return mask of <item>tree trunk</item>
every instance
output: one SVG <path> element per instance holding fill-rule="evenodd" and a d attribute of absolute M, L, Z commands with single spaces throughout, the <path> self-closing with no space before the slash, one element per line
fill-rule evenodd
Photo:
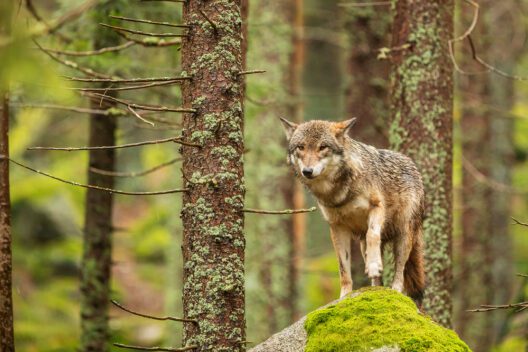
<path fill-rule="evenodd" d="M 85 200 L 85 220 L 83 244 L 83 255 L 81 267 L 81 351 L 108 351 L 109 332 L 108 319 L 108 307 L 110 300 L 110 291 L 112 260 L 112 225 L 113 197 L 111 193 L 88 189 Z M 111 149 L 104 150 L 90 150 L 89 157 L 88 184 L 109 188 L 114 188 L 114 181 L 112 176 L 103 175 L 92 172 L 89 168 L 95 168 L 105 170 L 114 170 L 115 160 L 115 150 Z M 95 114 L 90 117 L 89 146 L 100 146 L 115 145 L 115 135 L 117 124 L 116 117 Z M 98 28 L 94 35 L 94 48 L 98 49 L 118 44 L 120 38 L 106 28 Z M 118 7 L 108 2 L 97 9 L 97 23 L 107 20 L 110 13 Z M 100 109 L 99 102 L 91 101 L 92 109 Z M 105 107 L 111 107 L 113 103 L 106 103 Z"/>
<path fill-rule="evenodd" d="M 3 91 L 4 87 L 0 86 L 0 99 L 2 99 L 2 113 L 0 123 L 0 352 L 11 352 L 15 350 L 13 323 L 12 283 L 11 222 L 9 168 L 9 129 L 9 96 L 7 90 Z M 0 16 L 0 33 L 10 35 L 10 29 L 13 1 L 9 1 L 0 7 L 3 13 Z M 8 84 L 8 80 L 4 81 Z"/>
<path fill-rule="evenodd" d="M 514 80 L 491 74 L 488 78 L 488 85 L 490 89 L 490 104 L 496 111 L 490 125 L 490 176 L 492 180 L 505 185 L 511 185 L 514 159 L 514 120 L 500 114 L 509 114 L 514 104 Z M 493 296 L 493 304 L 504 304 L 509 302 L 513 299 L 514 261 L 510 228 L 511 204 L 512 198 L 510 193 L 503 190 L 494 188 L 491 192 L 490 210 L 491 214 L 490 234 L 491 258 L 491 285 L 494 289 Z M 490 17 L 487 21 L 490 33 L 490 37 L 494 39 L 488 60 L 496 63 L 503 70 L 507 72 L 514 72 L 515 66 L 515 59 L 524 48 L 524 41 L 520 43 L 515 40 L 517 30 L 511 26 L 512 17 L 520 14 L 516 11 L 517 1 L 499 2 L 488 1 Z M 493 316 L 493 333 L 491 337 L 491 344 L 495 344 L 497 340 L 503 337 L 506 331 L 505 325 L 508 312 L 502 311 Z"/>
<path fill-rule="evenodd" d="M 15 350 L 13 324 L 12 285 L 12 265 L 11 242 L 10 205 L 9 164 L 9 149 L 8 145 L 9 119 L 9 103 L 8 92 L 2 94 L 3 103 L 2 112 L 2 117 L 0 121 L 0 352 L 9 352 Z"/>
<path fill-rule="evenodd" d="M 239 74 L 242 70 L 241 0 L 216 0 L 205 3 L 197 0 L 190 0 L 184 3 L 183 21 L 192 26 L 187 37 L 183 39 L 182 52 L 182 65 L 184 73 L 194 77 L 181 86 L 184 105 L 196 109 L 196 113 L 183 115 L 183 136 L 188 142 L 197 143 L 202 147 L 182 146 L 184 182 L 183 208 L 181 214 L 183 225 L 183 239 L 184 279 L 183 298 L 184 314 L 186 318 L 195 319 L 197 323 L 186 323 L 184 327 L 184 345 L 197 345 L 196 351 L 245 351 L 244 236 L 243 232 L 244 218 L 242 210 L 244 206 L 243 156 L 244 151 L 242 97 L 241 84 L 244 78 Z"/>
<path fill-rule="evenodd" d="M 304 119 L 304 109 L 301 95 L 302 85 L 302 75 L 304 67 L 304 8 L 303 0 L 294 0 L 289 2 L 290 18 L 290 22 L 292 30 L 292 50 L 290 56 L 288 80 L 287 84 L 288 88 L 290 101 L 289 116 L 294 122 L 301 123 Z M 300 275 L 300 271 L 302 266 L 306 244 L 306 215 L 301 213 L 292 215 L 289 221 L 289 236 L 290 242 L 289 246 L 288 277 L 288 284 L 289 282 L 287 301 L 290 314 L 290 323 L 299 319 L 299 310 L 298 303 L 299 299 Z M 304 208 L 305 201 L 304 194 L 304 189 L 298 180 L 290 175 L 286 180 L 285 194 L 287 205 L 293 209 L 299 209 Z"/>
<path fill-rule="evenodd" d="M 373 145 L 379 148 L 388 147 L 388 137 L 387 128 L 389 115 L 388 102 L 389 73 L 390 65 L 388 60 L 377 60 L 378 49 L 388 45 L 390 30 L 390 13 L 386 7 L 380 12 L 376 7 L 368 6 L 366 7 L 350 7 L 345 9 L 344 28 L 347 34 L 347 46 L 346 63 L 347 67 L 346 108 L 347 118 L 357 117 L 358 119 L 353 131 L 353 137 L 365 143 Z M 364 272 L 364 261 L 361 254 L 358 241 L 353 241 L 351 245 L 352 267 L 352 275 L 354 288 L 369 285 L 369 281 Z"/>
<path fill-rule="evenodd" d="M 393 63 L 391 83 L 392 122 L 390 128 L 390 142 L 392 148 L 409 156 L 415 161 L 422 175 L 425 189 L 426 207 L 424 227 L 425 256 L 427 272 L 427 287 L 425 293 L 424 308 L 436 321 L 445 326 L 450 326 L 452 306 L 451 297 L 452 276 L 451 261 L 452 209 L 452 123 L 453 81 L 452 64 L 449 57 L 448 42 L 453 36 L 453 0 L 398 0 L 395 4 L 395 15 L 393 27 L 392 59 Z"/>
<path fill-rule="evenodd" d="M 454 323 L 457 331 L 470 345 L 475 352 L 489 351 L 493 329 L 492 322 L 494 318 L 493 314 L 478 315 L 466 311 L 493 300 L 493 293 L 497 288 L 491 285 L 491 268 L 493 260 L 490 244 L 490 218 L 489 213 L 491 198 L 491 191 L 488 185 L 477 182 L 470 171 L 475 168 L 484 175 L 490 177 L 490 152 L 489 141 L 491 132 L 490 121 L 493 117 L 485 107 L 489 104 L 490 94 L 487 75 L 458 75 L 458 86 L 462 112 L 460 131 L 462 147 L 462 181 L 461 198 L 462 210 L 461 221 L 462 231 L 458 254 L 459 270 L 455 277 L 455 316 Z M 488 29 L 489 24 L 483 24 L 476 28 L 474 34 L 478 39 L 481 49 L 487 52 L 491 44 Z M 467 70 L 477 71 L 481 68 L 474 64 L 468 44 L 464 43 L 459 60 Z M 475 9 L 462 5 L 462 23 L 470 23 Z M 486 16 L 481 16 L 482 23 L 486 20 Z"/>

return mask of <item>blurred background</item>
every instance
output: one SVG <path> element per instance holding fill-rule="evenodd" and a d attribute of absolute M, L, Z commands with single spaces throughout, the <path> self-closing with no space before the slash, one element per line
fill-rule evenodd
<path fill-rule="evenodd" d="M 276 209 L 314 205 L 314 199 L 295 184 L 286 164 L 285 138 L 277 118 L 340 120 L 356 116 L 360 119 L 352 137 L 379 147 L 388 147 L 388 100 L 390 60 L 379 49 L 390 47 L 390 5 L 384 1 L 362 6 L 327 0 L 249 0 L 247 69 L 266 70 L 265 74 L 247 75 L 245 180 L 247 208 Z M 528 274 L 528 228 L 513 224 L 511 217 L 528 221 L 528 83 L 484 72 L 472 58 L 466 42 L 456 46 L 456 60 L 463 70 L 475 74 L 456 73 L 454 195 L 454 327 L 473 349 L 483 351 L 521 351 L 527 348 L 528 312 L 502 311 L 466 314 L 466 310 L 487 303 L 526 301 L 528 284 L 518 273 Z M 79 266 L 81 257 L 85 191 L 11 165 L 15 329 L 17 348 L 21 351 L 73 351 L 79 343 Z M 291 323 L 295 319 L 339 296 L 337 263 L 330 240 L 328 227 L 318 211 L 304 215 L 284 216 L 246 215 L 247 340 L 256 343 Z M 87 107 L 87 101 L 69 88 L 82 86 L 65 80 L 60 76 L 80 75 L 39 51 L 31 41 L 20 41 L 11 52 L 0 52 L 0 76 L 11 80 L 11 158 L 63 178 L 85 183 L 88 152 L 27 151 L 28 146 L 86 146 L 89 114 L 56 108 L 60 106 Z M 115 196 L 112 296 L 137 311 L 158 315 L 181 315 L 181 253 L 180 196 L 175 194 L 147 197 Z M 528 77 L 528 1 L 481 1 L 481 12 L 474 39 L 479 55 L 501 70 Z M 135 45 L 120 52 L 94 56 L 62 58 L 102 72 L 130 77 L 175 76 L 181 73 L 179 47 L 151 48 Z M 176 345 L 181 339 L 180 323 L 154 322 L 111 310 L 112 340 L 141 345 Z M 37 41 L 42 47 L 76 51 L 91 50 L 98 22 L 111 23 L 92 10 Z M 117 170 L 145 170 L 178 157 L 177 147 L 163 144 L 117 151 Z M 62 14 L 80 3 L 74 0 L 38 0 L 29 9 L 22 0 L 13 33 L 23 33 Z M 162 115 L 165 120 L 154 128 L 130 118 L 119 118 L 118 144 L 175 136 L 180 116 L 174 113 Z M 117 178 L 116 188 L 137 191 L 177 188 L 181 182 L 178 163 L 144 176 Z M 181 6 L 167 2 L 125 2 L 119 15 L 175 22 L 181 18 Z M 181 100 L 178 86 L 123 93 L 123 97 L 144 103 L 177 106 Z M 456 32 L 461 33 L 470 25 L 473 9 L 457 3 Z M 355 288 L 364 285 L 362 261 L 356 258 Z M 505 285 L 495 286 L 491 277 L 503 277 Z M 137 23 L 136 28 L 151 29 Z"/>

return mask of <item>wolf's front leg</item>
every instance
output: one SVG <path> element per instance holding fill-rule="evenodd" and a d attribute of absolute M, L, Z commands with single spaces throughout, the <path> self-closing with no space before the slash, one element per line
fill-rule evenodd
<path fill-rule="evenodd" d="M 376 199 L 371 201 L 371 206 L 368 217 L 368 228 L 366 236 L 366 249 L 365 253 L 366 259 L 365 266 L 366 264 L 366 273 L 371 280 L 373 286 L 381 285 L 381 277 L 383 268 L 381 250 L 381 233 L 385 218 L 385 210 L 381 201 Z"/>
<path fill-rule="evenodd" d="M 352 237 L 350 233 L 344 229 L 339 227 L 331 227 L 331 236 L 333 244 L 338 260 L 339 265 L 340 281 L 341 290 L 340 295 L 340 299 L 352 291 L 353 284 L 351 274 L 351 255 L 350 250 Z"/>

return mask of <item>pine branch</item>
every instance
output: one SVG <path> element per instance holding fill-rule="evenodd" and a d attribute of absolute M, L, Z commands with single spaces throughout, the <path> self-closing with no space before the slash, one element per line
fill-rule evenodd
<path fill-rule="evenodd" d="M 247 208 L 243 209 L 242 211 L 246 213 L 264 214 L 271 215 L 284 215 L 291 214 L 306 213 L 315 211 L 318 208 L 314 207 L 310 207 L 312 208 L 304 209 L 289 209 L 277 211 L 264 210 Z"/>
<path fill-rule="evenodd" d="M 171 137 L 169 138 L 139 142 L 120 145 L 108 146 L 94 146 L 90 147 L 86 146 L 80 147 L 31 147 L 26 149 L 29 150 L 67 151 L 69 152 L 72 151 L 95 150 L 116 149 L 120 149 L 134 147 L 172 142 L 188 146 L 197 147 L 202 147 L 198 144 L 183 141 L 178 137 Z"/>
<path fill-rule="evenodd" d="M 172 317 L 173 316 L 158 317 L 142 313 L 137 312 L 125 307 L 116 301 L 111 299 L 111 303 L 122 310 L 131 314 L 138 316 L 155 320 L 165 321 L 167 320 L 179 322 L 188 322 L 197 323 L 197 321 L 193 319 L 182 318 Z"/>
<path fill-rule="evenodd" d="M 189 80 L 193 78 L 189 77 L 161 77 L 139 78 L 122 79 L 108 78 L 109 79 L 103 78 L 95 78 L 73 77 L 65 76 L 66 79 L 72 81 L 84 82 L 99 83 L 101 82 L 106 83 L 132 83 L 153 82 L 157 82 L 178 81 Z"/>
<path fill-rule="evenodd" d="M 158 37 L 162 38 L 169 37 L 184 37 L 188 36 L 186 34 L 174 33 L 155 33 L 142 31 L 138 30 L 130 29 L 122 27 L 110 25 L 102 23 L 99 23 L 100 25 L 111 29 L 115 31 L 125 32 L 134 34 L 147 36 L 152 37 Z"/>
<path fill-rule="evenodd" d="M 44 50 L 51 53 L 69 56 L 74 56 L 78 57 L 99 55 L 110 52 L 114 52 L 124 50 L 136 44 L 132 41 L 128 41 L 123 44 L 111 47 L 108 47 L 97 50 L 85 51 L 77 52 L 79 51 L 70 51 L 60 50 L 45 48 Z"/>
<path fill-rule="evenodd" d="M 132 18 L 120 16 L 115 16 L 111 15 L 108 17 L 112 18 L 130 22 L 143 23 L 156 25 L 160 25 L 178 28 L 191 28 L 191 26 L 183 24 L 176 24 L 168 22 L 164 22 L 156 21 L 141 19 Z"/>
<path fill-rule="evenodd" d="M 151 351 L 168 351 L 177 352 L 193 350 L 198 348 L 198 346 L 189 346 L 180 348 L 162 347 L 148 347 L 129 345 L 118 343 L 114 343 L 113 345 L 120 348 L 132 349 L 136 350 Z"/>
<path fill-rule="evenodd" d="M 115 177 L 137 177 L 144 176 L 176 163 L 177 162 L 183 160 L 180 158 L 175 158 L 171 160 L 153 167 L 142 171 L 122 172 L 111 171 L 99 169 L 92 167 L 91 166 L 90 171 L 98 174 Z"/>
<path fill-rule="evenodd" d="M 6 159 L 15 164 L 21 167 L 33 172 L 53 179 L 67 184 L 75 186 L 89 189 L 93 189 L 106 192 L 115 194 L 144 196 L 168 194 L 186 192 L 186 189 L 174 189 L 161 191 L 149 192 L 132 192 L 119 190 L 86 184 L 82 184 L 77 182 L 66 180 L 39 170 L 33 168 L 18 162 L 14 160 L 4 156 L 0 155 L 0 159 Z"/>

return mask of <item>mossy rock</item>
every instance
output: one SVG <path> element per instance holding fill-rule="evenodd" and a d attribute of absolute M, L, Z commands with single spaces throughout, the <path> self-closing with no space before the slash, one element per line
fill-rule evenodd
<path fill-rule="evenodd" d="M 445 352 L 470 351 L 469 347 L 460 339 L 454 331 L 444 328 L 419 312 L 411 299 L 393 290 L 386 288 L 377 287 L 360 290 L 334 304 L 327 306 L 308 314 L 304 323 L 307 334 L 305 352 L 314 352 L 383 351 L 422 352 Z"/>
<path fill-rule="evenodd" d="M 470 351 L 467 345 L 451 330 L 444 328 L 433 321 L 427 316 L 420 313 L 411 299 L 391 289 L 379 287 L 358 290 L 345 297 L 318 309 L 249 350 L 249 352 L 359 352 L 367 351 L 372 352 L 447 352 Z"/>

